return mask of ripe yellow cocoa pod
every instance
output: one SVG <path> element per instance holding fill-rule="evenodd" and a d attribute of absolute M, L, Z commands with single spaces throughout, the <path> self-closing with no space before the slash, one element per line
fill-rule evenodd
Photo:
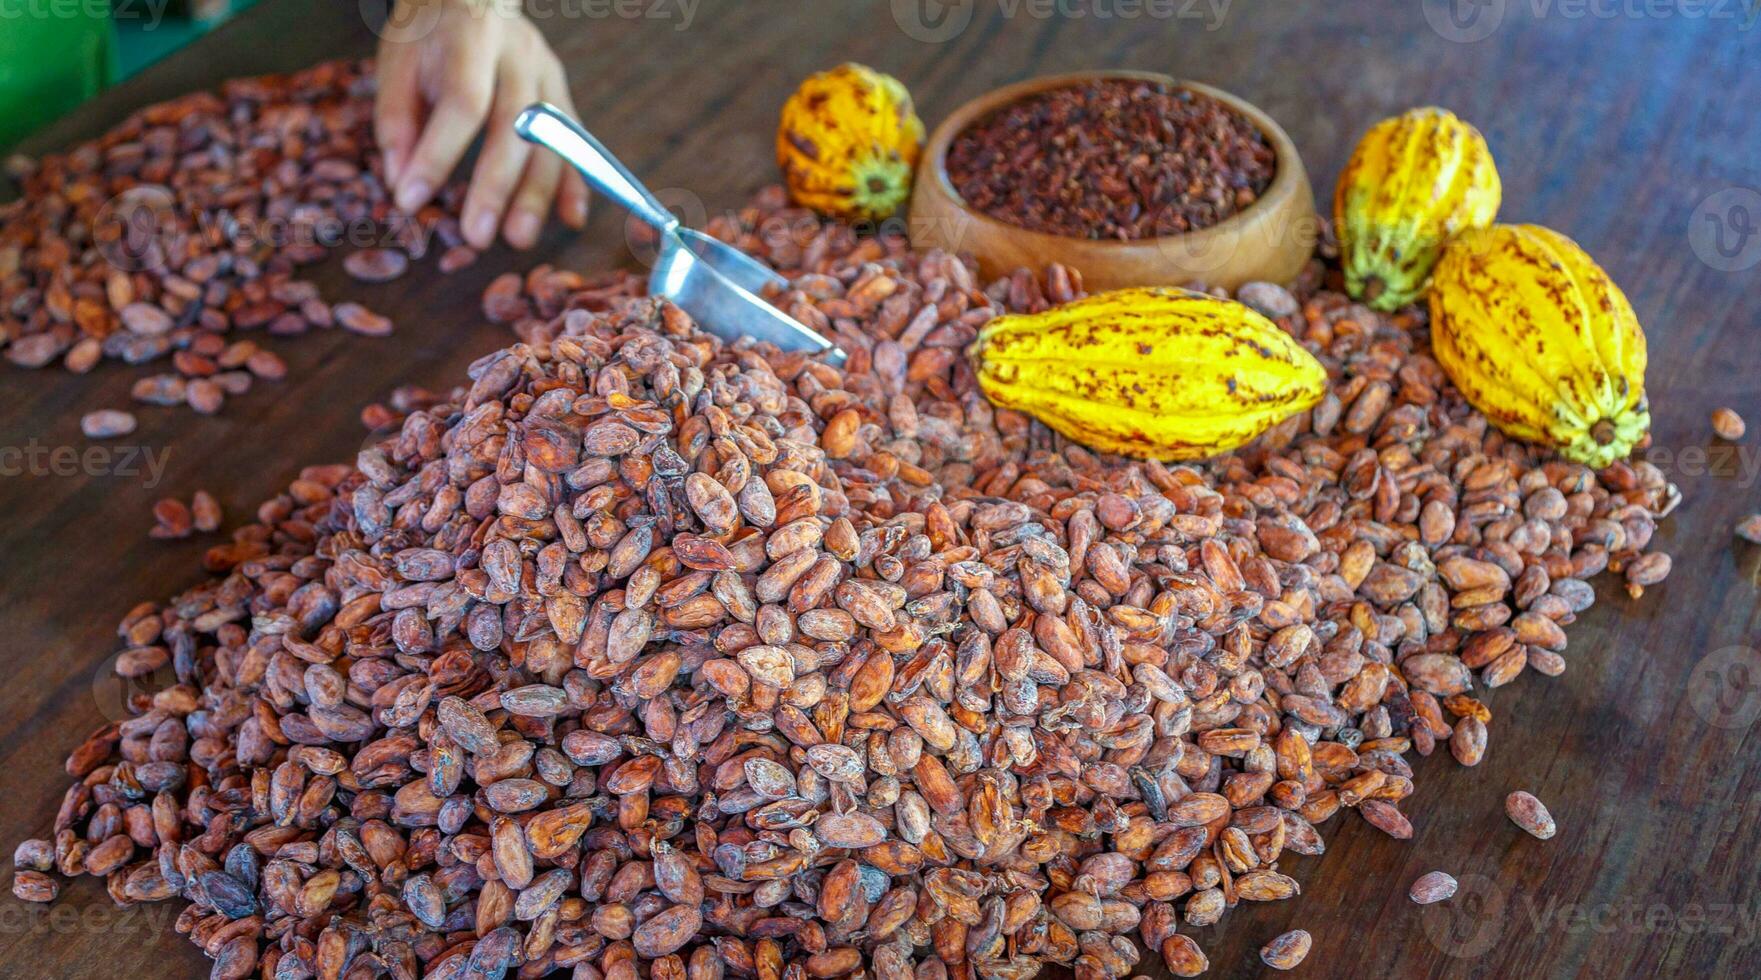
<path fill-rule="evenodd" d="M 1039 313 L 999 316 L 983 326 L 969 351 L 982 392 L 996 405 L 1025 412 L 1079 443 L 1096 450 L 1158 460 L 1196 459 L 1223 453 L 1247 443 L 1275 423 L 1320 401 L 1328 378 L 1322 365 L 1289 334 L 1244 304 L 1182 289 L 1151 287 L 1107 291 Z"/>
<path fill-rule="evenodd" d="M 1486 227 L 1494 221 L 1501 201 L 1500 179 L 1485 140 L 1475 128 L 1444 109 L 1423 106 L 1378 123 L 1361 138 L 1335 189 L 1334 216 L 1347 292 L 1379 310 L 1390 311 L 1419 299 L 1443 247 L 1452 237 L 1468 229 Z"/>
<path fill-rule="evenodd" d="M 1650 418 L 1643 385 L 1648 353 L 1642 329 L 1625 295 L 1578 245 L 1560 233 L 1535 225 L 1497 225 L 1460 234 L 1445 250 L 1435 269 L 1429 298 L 1433 351 L 1438 361 L 1469 402 L 1508 435 L 1556 448 L 1562 456 L 1599 469 L 1628 455 L 1649 429 Z"/>
<path fill-rule="evenodd" d="M 907 90 L 897 79 L 857 63 L 848 63 L 807 78 L 784 104 L 776 137 L 777 158 L 793 201 L 827 216 L 848 220 L 879 220 L 891 215 L 909 196 L 913 172 L 926 134 Z"/>

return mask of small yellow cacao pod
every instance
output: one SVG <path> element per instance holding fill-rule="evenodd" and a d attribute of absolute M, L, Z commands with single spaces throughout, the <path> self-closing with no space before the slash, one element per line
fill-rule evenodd
<path fill-rule="evenodd" d="M 1326 370 L 1307 350 L 1270 320 L 1240 303 L 1182 289 L 1153 287 L 1102 292 L 1040 313 L 999 316 L 983 326 L 970 350 L 981 391 L 996 405 L 1028 413 L 1055 430 L 1094 450 L 1161 460 L 1197 459 L 1226 452 L 1245 444 L 1277 422 L 1318 402 L 1326 389 Z"/>
<path fill-rule="evenodd" d="M 1450 238 L 1468 229 L 1486 227 L 1494 221 L 1501 201 L 1501 182 L 1485 140 L 1474 127 L 1441 108 L 1425 106 L 1379 122 L 1361 138 L 1336 187 L 1334 217 L 1347 291 L 1378 310 L 1391 311 L 1420 297 L 1441 251 Z"/>
<path fill-rule="evenodd" d="M 848 63 L 807 78 L 784 104 L 776 137 L 777 158 L 793 201 L 827 216 L 847 220 L 880 220 L 892 215 L 910 194 L 912 175 L 926 134 L 907 90 L 896 78 L 859 64 Z"/>
<path fill-rule="evenodd" d="M 1628 455 L 1648 430 L 1650 419 L 1643 384 L 1648 355 L 1644 333 L 1625 295 L 1578 245 L 1560 233 L 1536 225 L 1498 225 L 1458 235 L 1436 265 L 1429 299 L 1433 351 L 1438 361 L 1469 402 L 1508 435 L 1556 448 L 1562 456 L 1599 469 Z"/>

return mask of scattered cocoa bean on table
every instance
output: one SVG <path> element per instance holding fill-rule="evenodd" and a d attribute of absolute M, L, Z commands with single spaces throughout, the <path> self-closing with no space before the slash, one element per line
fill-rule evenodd
<path fill-rule="evenodd" d="M 279 355 L 263 349 L 234 363 L 221 363 L 240 331 L 287 338 L 336 322 L 329 305 L 301 271 L 338 247 L 349 249 L 342 267 L 357 279 L 379 283 L 400 277 L 433 238 L 451 252 L 463 247 L 456 217 L 464 188 L 452 184 L 415 216 L 394 210 L 371 136 L 374 81 L 371 62 L 337 61 L 292 74 L 242 79 L 143 109 L 97 140 L 11 170 L 20 182 L 21 197 L 0 208 L 0 348 L 13 365 L 38 369 L 59 360 L 70 372 L 87 373 L 105 358 L 138 365 L 170 359 L 176 374 L 145 377 L 135 386 L 134 400 L 153 405 L 184 405 L 210 415 L 250 387 L 252 376 L 280 380 L 287 370 Z M 353 303 L 339 320 L 345 328 L 374 337 L 391 333 L 391 321 Z M 217 378 L 215 385 L 193 384 L 187 396 L 178 378 Z M 446 268 L 468 265 L 456 253 Z"/>
<path fill-rule="evenodd" d="M 1645 549 L 1680 495 L 1649 462 L 1622 462 L 1597 473 L 1502 437 L 1452 389 L 1426 348 L 1422 310 L 1381 315 L 1328 290 L 1321 260 L 1284 297 L 1260 293 L 1337 380 L 1323 401 L 1230 457 L 1180 467 L 1098 456 L 981 397 L 962 352 L 987 319 L 1080 296 L 1081 277 L 1062 267 L 982 283 L 961 259 L 814 222 L 771 189 L 708 229 L 782 269 L 790 287 L 771 298 L 849 352 L 842 369 L 798 353 L 716 340 L 626 272 L 591 276 L 544 267 L 493 282 L 483 304 L 520 342 L 478 360 L 450 393 L 404 389 L 362 415 L 382 433 L 350 463 L 310 466 L 204 558 L 212 578 L 165 602 L 142 602 L 119 623 L 119 673 L 166 682 L 70 753 L 71 783 L 46 838 L 24 842 L 15 895 L 51 901 L 57 874 L 102 876 L 118 902 L 183 899 L 179 925 L 227 975 L 444 977 L 573 969 L 577 976 L 1034 976 L 1046 962 L 1122 978 L 1152 949 L 1183 977 L 1208 966 L 1191 936 L 1238 902 L 1297 897 L 1299 857 L 1324 853 L 1323 825 L 1349 810 L 1398 839 L 1414 831 L 1401 803 L 1417 791 L 1411 760 L 1492 719 L 1481 698 L 1527 670 L 1564 671 L 1568 627 L 1596 598 L 1589 580 L 1608 569 L 1649 585 L 1669 570 Z M 1298 929 L 1263 948 L 1269 966 L 1294 967 L 1311 945 Z M 1554 826 L 1533 796 L 1512 795 L 1511 818 L 1540 837 Z"/>

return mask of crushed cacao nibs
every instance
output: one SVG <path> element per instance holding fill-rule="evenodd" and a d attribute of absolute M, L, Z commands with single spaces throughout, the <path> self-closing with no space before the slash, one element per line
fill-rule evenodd
<path fill-rule="evenodd" d="M 1130 240 L 1186 233 L 1215 225 L 1254 203 L 1270 184 L 1275 172 L 1275 150 L 1250 119 L 1211 97 L 1147 81 L 1114 79 L 1049 90 L 1010 104 L 977 121 L 955 138 L 947 156 L 947 170 L 954 188 L 969 205 L 999 220 L 1032 230 L 1082 238 Z"/>

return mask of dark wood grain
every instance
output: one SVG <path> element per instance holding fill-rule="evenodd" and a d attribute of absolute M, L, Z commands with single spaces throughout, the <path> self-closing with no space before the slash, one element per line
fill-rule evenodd
<path fill-rule="evenodd" d="M 1156 5 L 1081 4 L 1085 17 L 1038 17 L 1030 0 L 963 0 L 972 22 L 946 43 L 926 43 L 900 29 L 893 3 L 782 4 L 705 0 L 685 22 L 676 3 L 657 0 L 672 19 L 553 17 L 542 24 L 572 69 L 575 97 L 591 128 L 655 186 L 713 208 L 734 205 L 775 173 L 769 144 L 777 106 L 798 77 L 847 58 L 901 76 L 929 122 L 987 88 L 1040 73 L 1113 66 L 1163 71 L 1225 87 L 1264 107 L 1293 135 L 1324 197 L 1358 133 L 1377 118 L 1417 103 L 1444 103 L 1483 128 L 1502 165 L 1507 219 L 1546 223 L 1583 242 L 1626 288 L 1653 341 L 1650 377 L 1658 457 L 1687 499 L 1659 534 L 1675 554 L 1675 576 L 1636 602 L 1615 589 L 1571 630 L 1570 670 L 1558 680 L 1527 677 L 1490 695 L 1494 732 L 1487 760 L 1470 772 L 1439 756 L 1420 763 L 1412 842 L 1396 843 L 1350 818 L 1329 825 L 1326 857 L 1287 861 L 1306 892 L 1296 901 L 1238 908 L 1198 936 L 1218 977 L 1259 975 L 1258 946 L 1287 928 L 1307 928 L 1316 942 L 1300 976 L 1760 976 L 1761 730 L 1717 725 L 1761 710 L 1761 624 L 1756 621 L 1761 548 L 1731 544 L 1733 521 L 1760 506 L 1761 437 L 1752 434 L 1739 459 L 1709 438 L 1708 411 L 1731 404 L 1761 431 L 1761 269 L 1723 272 L 1697 257 L 1688 233 L 1701 201 L 1728 188 L 1761 188 L 1761 32 L 1732 19 L 1753 3 L 1711 4 L 1722 16 L 1624 13 L 1647 5 L 1490 2 L 1504 19 L 1487 39 L 1455 43 L 1430 26 L 1424 3 L 1309 3 L 1192 5 L 1189 17 L 1119 16 Z M 201 542 L 148 542 L 150 501 L 207 486 L 242 515 L 307 463 L 349 459 L 362 441 L 357 409 L 401 383 L 453 384 L 469 361 L 509 339 L 475 315 L 477 291 L 495 272 L 545 259 L 588 270 L 627 260 L 617 215 L 597 214 L 584 238 L 554 233 L 530 256 L 495 251 L 467 273 L 443 281 L 428 265 L 391 286 L 347 287 L 333 263 L 319 279 L 397 317 L 399 333 L 383 341 L 327 334 L 284 345 L 294 377 L 238 400 L 217 420 L 149 410 L 132 442 L 171 454 L 163 484 L 149 489 L 140 477 L 0 477 L 0 646 L 8 676 L 0 700 L 0 842 L 44 832 L 62 791 L 64 751 L 104 719 L 102 668 L 114 651 L 113 623 L 138 599 L 165 597 L 197 580 Z M 58 124 L 28 147 L 39 152 L 97 133 L 136 106 L 232 76 L 369 51 L 373 39 L 349 2 L 267 0 L 231 24 Z M 116 913 L 95 883 L 84 879 L 48 911 L 0 897 L 0 977 L 201 976 L 207 962 L 170 928 L 173 906 Z M 76 429 L 81 412 L 121 402 L 133 371 L 107 365 L 91 377 L 0 372 L 0 446 L 88 446 Z M 1503 795 L 1525 787 L 1549 803 L 1562 830 L 1545 844 L 1523 837 L 1501 815 Z M 1456 901 L 1423 913 L 1405 898 L 1411 880 L 1434 868 L 1465 880 Z M 1739 713 L 1722 717 L 1688 696 L 1694 682 Z M 1707 674 L 1718 663 L 1746 665 L 1748 674 Z"/>

